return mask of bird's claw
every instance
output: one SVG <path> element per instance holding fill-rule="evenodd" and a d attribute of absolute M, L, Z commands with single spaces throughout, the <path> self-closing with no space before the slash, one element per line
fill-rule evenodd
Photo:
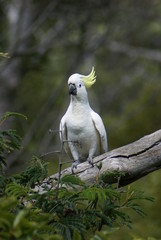
<path fill-rule="evenodd" d="M 77 161 L 74 161 L 71 168 L 72 174 L 74 174 L 74 169 L 77 169 L 77 166 L 79 163 L 78 159 Z"/>
<path fill-rule="evenodd" d="M 92 168 L 94 166 L 93 161 L 93 159 L 92 158 L 88 158 L 88 162 L 91 166 L 92 164 Z"/>

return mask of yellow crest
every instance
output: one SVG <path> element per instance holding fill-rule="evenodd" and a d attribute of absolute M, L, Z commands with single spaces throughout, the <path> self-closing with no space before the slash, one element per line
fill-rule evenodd
<path fill-rule="evenodd" d="M 92 70 L 90 74 L 86 76 L 82 76 L 81 78 L 84 83 L 86 88 L 88 88 L 92 86 L 96 81 L 96 77 L 94 67 L 92 67 Z"/>

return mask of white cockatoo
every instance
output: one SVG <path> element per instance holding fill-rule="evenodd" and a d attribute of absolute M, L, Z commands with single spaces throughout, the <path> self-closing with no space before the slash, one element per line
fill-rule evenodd
<path fill-rule="evenodd" d="M 106 131 L 102 120 L 100 116 L 95 112 L 91 108 L 89 104 L 87 90 L 85 89 L 91 87 L 95 83 L 96 79 L 94 68 L 93 67 L 91 73 L 87 76 L 81 75 L 76 73 L 70 76 L 68 80 L 68 84 L 70 97 L 70 103 L 68 108 L 65 114 L 62 118 L 60 124 L 60 137 L 64 147 L 65 151 L 69 156 L 74 161 L 72 165 L 72 173 L 75 167 L 76 168 L 79 163 L 88 160 L 89 163 L 93 165 L 93 157 L 97 156 L 103 153 L 108 151 Z"/>

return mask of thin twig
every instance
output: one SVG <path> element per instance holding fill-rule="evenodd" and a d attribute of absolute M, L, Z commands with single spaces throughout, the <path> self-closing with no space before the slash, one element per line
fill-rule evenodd
<path fill-rule="evenodd" d="M 49 130 L 50 135 L 52 133 L 60 133 L 60 130 L 56 130 L 50 129 Z"/>
<path fill-rule="evenodd" d="M 59 167 L 58 180 L 56 190 L 56 200 L 58 197 L 59 191 L 59 187 L 61 175 L 62 162 L 61 164 L 62 160 L 62 155 L 63 149 L 63 145 L 64 141 L 63 143 L 62 131 L 60 130 L 59 129 L 61 143 L 61 147 L 59 155 Z"/>
<path fill-rule="evenodd" d="M 45 153 L 44 152 L 41 156 L 40 154 L 40 158 L 42 158 L 46 156 L 54 153 L 58 153 L 59 155 L 60 151 L 61 150 L 54 150 L 56 151 L 52 151 Z"/>

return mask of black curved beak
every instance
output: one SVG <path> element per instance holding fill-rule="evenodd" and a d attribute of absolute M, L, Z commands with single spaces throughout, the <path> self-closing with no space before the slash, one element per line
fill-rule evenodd
<path fill-rule="evenodd" d="M 69 87 L 69 94 L 76 95 L 77 95 L 77 89 L 75 85 L 76 84 L 71 84 L 70 82 Z"/>

